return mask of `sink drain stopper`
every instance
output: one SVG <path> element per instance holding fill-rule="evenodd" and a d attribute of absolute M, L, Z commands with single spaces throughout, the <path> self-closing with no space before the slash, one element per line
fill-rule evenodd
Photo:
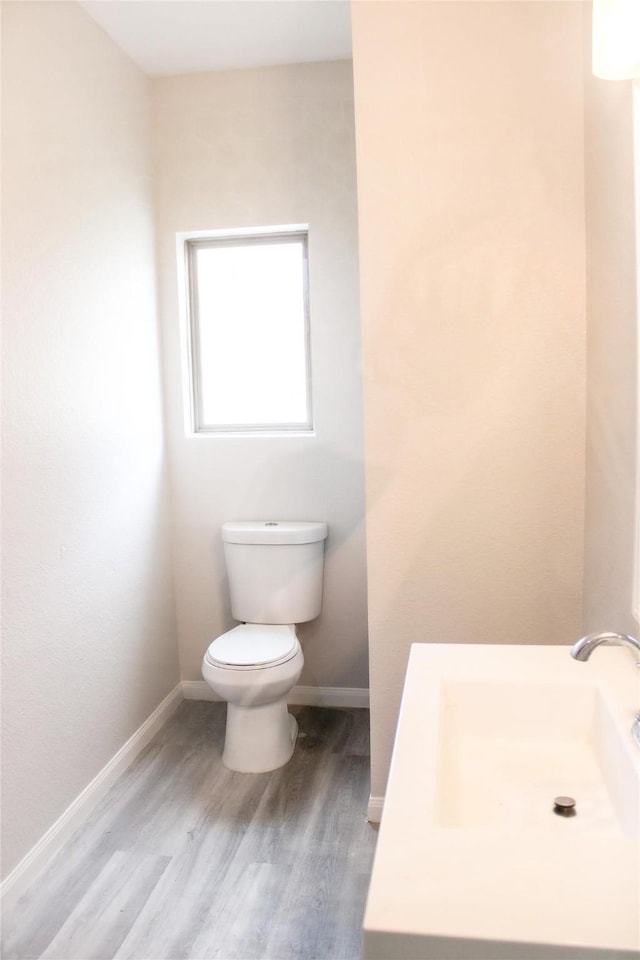
<path fill-rule="evenodd" d="M 554 803 L 553 812 L 560 816 L 569 817 L 576 815 L 576 801 L 574 798 L 567 796 L 558 796 L 554 798 Z"/>

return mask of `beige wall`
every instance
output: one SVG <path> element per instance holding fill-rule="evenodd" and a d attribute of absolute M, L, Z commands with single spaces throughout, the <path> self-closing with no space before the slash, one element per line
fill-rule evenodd
<path fill-rule="evenodd" d="M 356 196 L 351 62 L 344 61 L 194 75 L 155 81 L 157 203 L 168 438 L 171 456 L 178 625 L 183 680 L 201 681 L 201 657 L 212 639 L 232 626 L 219 528 L 225 520 L 270 518 L 323 520 L 329 523 L 323 612 L 318 620 L 298 627 L 306 661 L 300 684 L 343 687 L 368 687 L 367 663 L 362 414 L 358 294 Z M 176 259 L 176 232 L 258 226 L 289 223 L 309 223 L 312 365 L 316 437 L 232 439 L 185 435 Z"/>
<path fill-rule="evenodd" d="M 153 228 L 149 146 L 149 83 L 76 3 L 3 2 L 3 157 L 3 623 L 2 706 L 3 870 L 8 873 L 156 707 L 178 681 L 161 423 L 153 262 Z"/>
<path fill-rule="evenodd" d="M 364 368 L 369 614 L 372 717 L 372 795 L 383 795 L 408 649 L 412 642 L 567 643 L 579 635 L 583 556 L 585 305 L 582 61 L 582 8 L 575 3 L 357 2 L 353 6 L 354 64 Z"/>
<path fill-rule="evenodd" d="M 637 334 L 632 83 L 603 81 L 592 77 L 589 58 L 585 56 L 585 152 L 587 256 L 587 454 L 585 536 L 584 631 L 611 630 L 633 633 L 639 628 L 632 615 L 634 560 L 634 508 L 637 494 L 635 464 L 637 405 Z M 585 49 L 590 47 L 590 17 L 585 21 Z"/>

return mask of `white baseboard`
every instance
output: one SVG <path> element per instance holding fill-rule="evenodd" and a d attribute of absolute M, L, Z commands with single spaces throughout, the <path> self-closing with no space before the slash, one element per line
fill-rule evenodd
<path fill-rule="evenodd" d="M 294 705 L 301 705 L 335 707 L 346 707 L 369 708 L 369 690 L 365 688 L 337 687 L 321 687 L 296 685 L 288 696 L 288 703 Z"/>
<path fill-rule="evenodd" d="M 13 870 L 0 885 L 0 899 L 4 909 L 16 902 L 30 883 L 68 838 L 87 817 L 90 812 L 119 776 L 127 768 L 176 709 L 183 699 L 182 685 L 179 683 L 71 804 Z"/>
<path fill-rule="evenodd" d="M 367 811 L 367 821 L 374 823 L 380 823 L 382 816 L 384 801 L 384 796 L 370 796 Z"/>
<path fill-rule="evenodd" d="M 369 690 L 365 688 L 298 686 L 293 687 L 288 698 L 288 703 L 292 705 L 335 707 L 348 707 L 369 708 Z M 205 681 L 183 681 L 182 685 L 183 695 L 186 700 L 197 700 L 220 701 L 220 697 L 214 693 Z"/>
<path fill-rule="evenodd" d="M 214 693 L 205 681 L 182 681 L 182 689 L 184 700 L 222 701 L 221 697 Z"/>

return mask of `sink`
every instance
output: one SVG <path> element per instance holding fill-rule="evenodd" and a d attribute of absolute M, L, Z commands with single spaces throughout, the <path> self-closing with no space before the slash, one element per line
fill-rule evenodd
<path fill-rule="evenodd" d="M 629 730 L 640 692 L 635 664 L 626 649 L 609 647 L 582 664 L 570 658 L 569 647 L 453 644 L 417 644 L 411 650 L 364 924 L 364 960 L 596 960 L 640 960 L 640 754 Z M 553 808 L 558 795 L 575 798 L 574 816 L 561 816 Z"/>
<path fill-rule="evenodd" d="M 443 681 L 440 691 L 442 709 L 438 742 L 436 823 L 448 827 L 488 828 L 515 831 L 552 831 L 563 839 L 568 831 L 613 836 L 638 835 L 638 818 L 633 806 L 634 758 L 622 748 L 623 730 L 618 730 L 612 712 L 600 689 L 594 685 L 453 682 Z M 568 795 L 577 802 L 571 819 L 554 813 L 554 798 Z"/>

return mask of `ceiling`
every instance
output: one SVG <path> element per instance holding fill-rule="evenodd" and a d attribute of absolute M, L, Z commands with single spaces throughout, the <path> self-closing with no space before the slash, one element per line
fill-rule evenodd
<path fill-rule="evenodd" d="M 151 77 L 300 62 L 345 59 L 351 58 L 350 0 L 80 0 L 81 5 L 126 53 Z"/>

